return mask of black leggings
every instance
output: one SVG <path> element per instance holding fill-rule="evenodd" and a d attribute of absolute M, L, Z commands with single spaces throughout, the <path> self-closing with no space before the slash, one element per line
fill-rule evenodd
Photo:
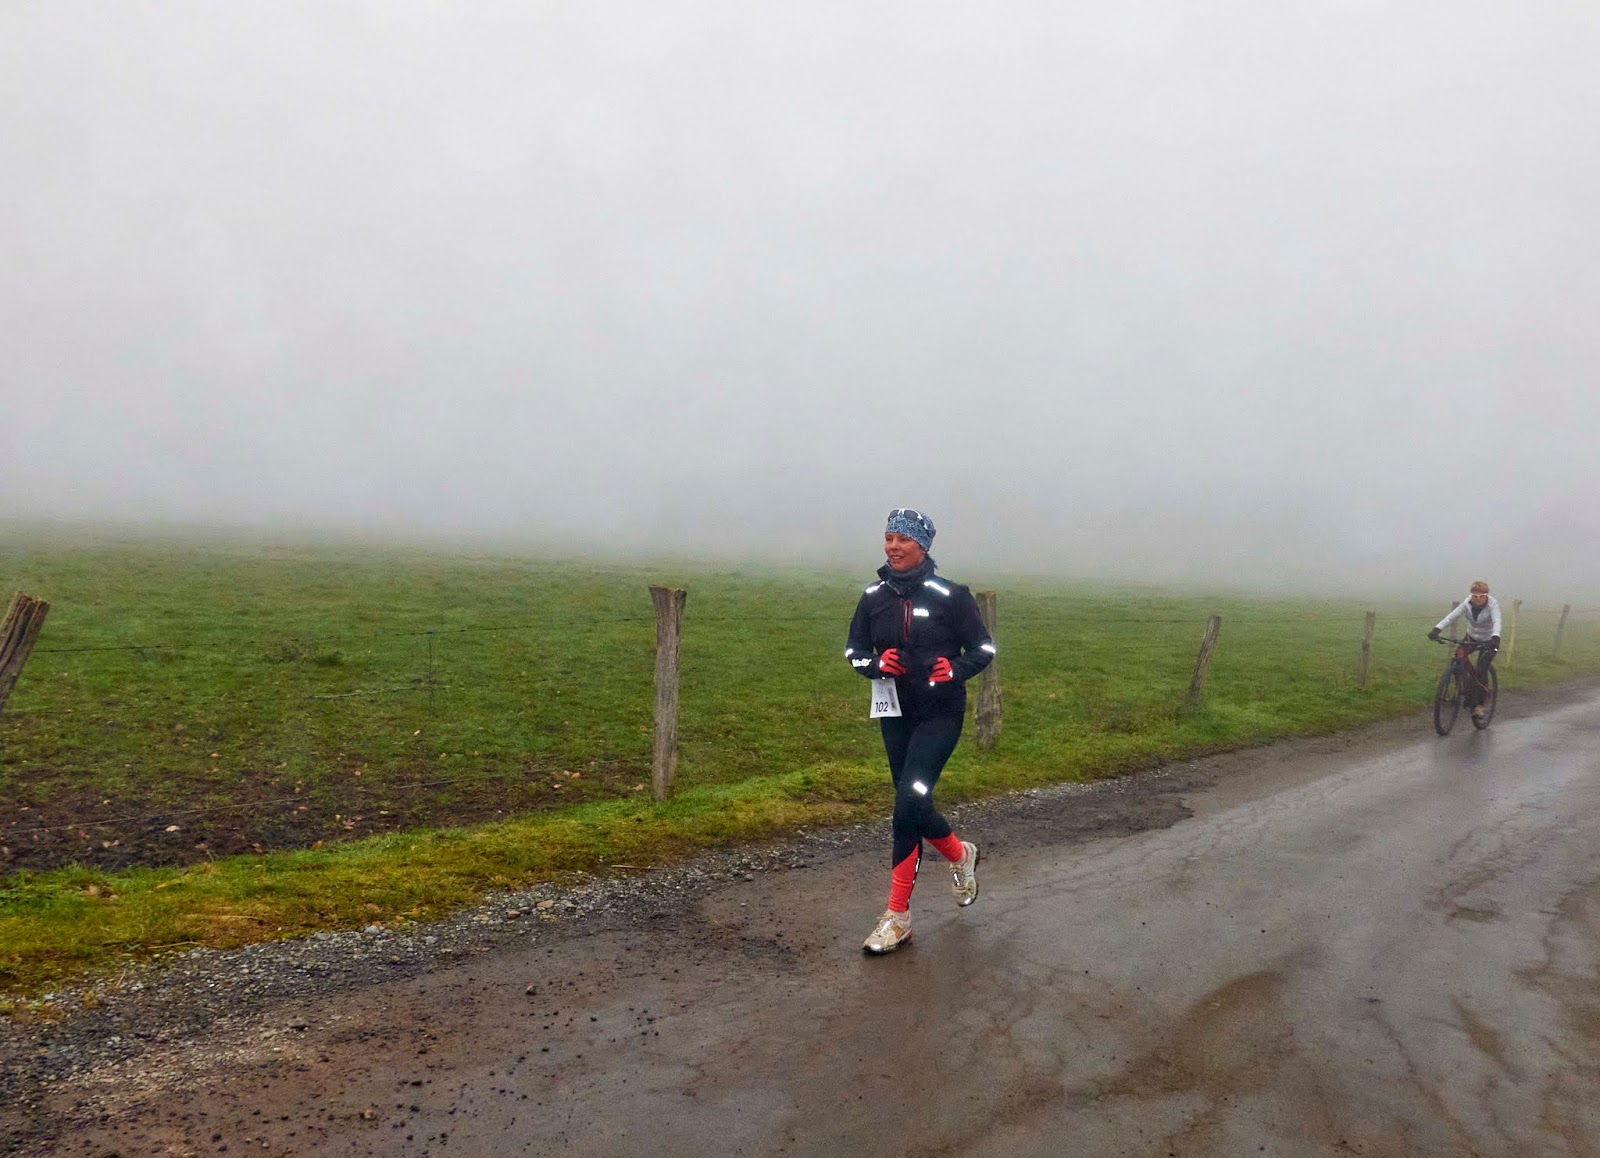
<path fill-rule="evenodd" d="M 944 766 L 956 746 L 964 722 L 964 713 L 913 719 L 902 717 L 880 717 L 881 731 L 895 789 L 892 866 L 899 864 L 916 850 L 924 837 L 937 840 L 949 836 L 952 830 L 946 820 L 933 806 L 932 793 Z"/>
<path fill-rule="evenodd" d="M 1496 650 L 1484 649 L 1479 651 L 1473 671 L 1476 678 L 1469 681 L 1465 699 L 1466 704 L 1470 709 L 1482 705 L 1487 701 L 1489 668 L 1496 655 Z"/>

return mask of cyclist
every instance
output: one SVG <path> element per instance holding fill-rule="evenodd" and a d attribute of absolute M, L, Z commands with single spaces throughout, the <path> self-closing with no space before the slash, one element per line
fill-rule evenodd
<path fill-rule="evenodd" d="M 1483 718 L 1489 667 L 1500 645 L 1502 618 L 1499 603 L 1491 594 L 1487 582 L 1480 580 L 1472 582 L 1468 599 L 1459 604 L 1429 632 L 1429 639 L 1437 641 L 1445 629 L 1458 618 L 1465 622 L 1467 637 L 1480 645 L 1474 679 L 1467 691 L 1466 700 L 1475 721 Z"/>
<path fill-rule="evenodd" d="M 874 680 L 873 715 L 878 718 L 895 791 L 892 830 L 891 882 L 887 906 L 862 947 L 871 955 L 892 952 L 911 938 L 909 903 L 925 839 L 953 866 L 953 892 L 958 905 L 970 905 L 978 895 L 976 844 L 960 840 L 933 804 L 932 793 L 961 733 L 967 697 L 964 684 L 991 663 L 995 649 L 969 588 L 936 575 L 936 561 L 927 553 L 936 530 L 930 518 L 914 509 L 898 508 L 890 512 L 884 534 L 885 563 L 878 571 L 878 580 L 865 588 L 850 624 L 845 656 L 857 673 Z"/>

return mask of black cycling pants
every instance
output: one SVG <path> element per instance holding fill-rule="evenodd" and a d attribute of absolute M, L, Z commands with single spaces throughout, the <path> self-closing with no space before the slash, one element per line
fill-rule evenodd
<path fill-rule="evenodd" d="M 884 717 L 879 720 L 895 790 L 892 867 L 917 850 L 923 837 L 936 840 L 949 836 L 952 830 L 947 821 L 933 806 L 932 793 L 944 766 L 956 746 L 964 721 L 964 713 L 913 719 L 902 717 Z"/>
<path fill-rule="evenodd" d="M 1487 699 L 1489 668 L 1497 652 L 1492 649 L 1485 649 L 1478 652 L 1474 670 L 1476 678 L 1470 681 L 1466 692 L 1465 703 L 1469 709 L 1482 705 Z"/>

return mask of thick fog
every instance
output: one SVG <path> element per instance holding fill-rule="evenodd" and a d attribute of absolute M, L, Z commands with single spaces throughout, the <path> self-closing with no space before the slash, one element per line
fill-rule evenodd
<path fill-rule="evenodd" d="M 1457 591 L 1478 575 L 1527 595 L 1600 593 L 1600 8 L 1587 2 L 1079 3 L 503 3 L 7 0 L 0 26 L 0 518 L 295 528 L 873 566 L 885 510 L 923 507 L 942 528 L 934 551 L 953 575 L 1027 569 L 1106 577 Z"/>

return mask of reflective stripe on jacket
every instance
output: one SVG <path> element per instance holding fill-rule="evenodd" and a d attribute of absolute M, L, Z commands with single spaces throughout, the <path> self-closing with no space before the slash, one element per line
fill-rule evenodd
<path fill-rule="evenodd" d="M 902 709 L 907 716 L 916 717 L 963 711 L 966 703 L 965 682 L 979 673 L 994 659 L 995 647 L 969 588 L 931 573 L 910 583 L 888 577 L 865 588 L 850 624 L 845 657 L 855 671 L 868 678 L 885 678 L 876 661 L 885 650 L 898 649 L 908 673 L 895 679 Z M 942 656 L 950 660 L 954 678 L 950 682 L 929 686 L 928 674 L 934 661 Z"/>

